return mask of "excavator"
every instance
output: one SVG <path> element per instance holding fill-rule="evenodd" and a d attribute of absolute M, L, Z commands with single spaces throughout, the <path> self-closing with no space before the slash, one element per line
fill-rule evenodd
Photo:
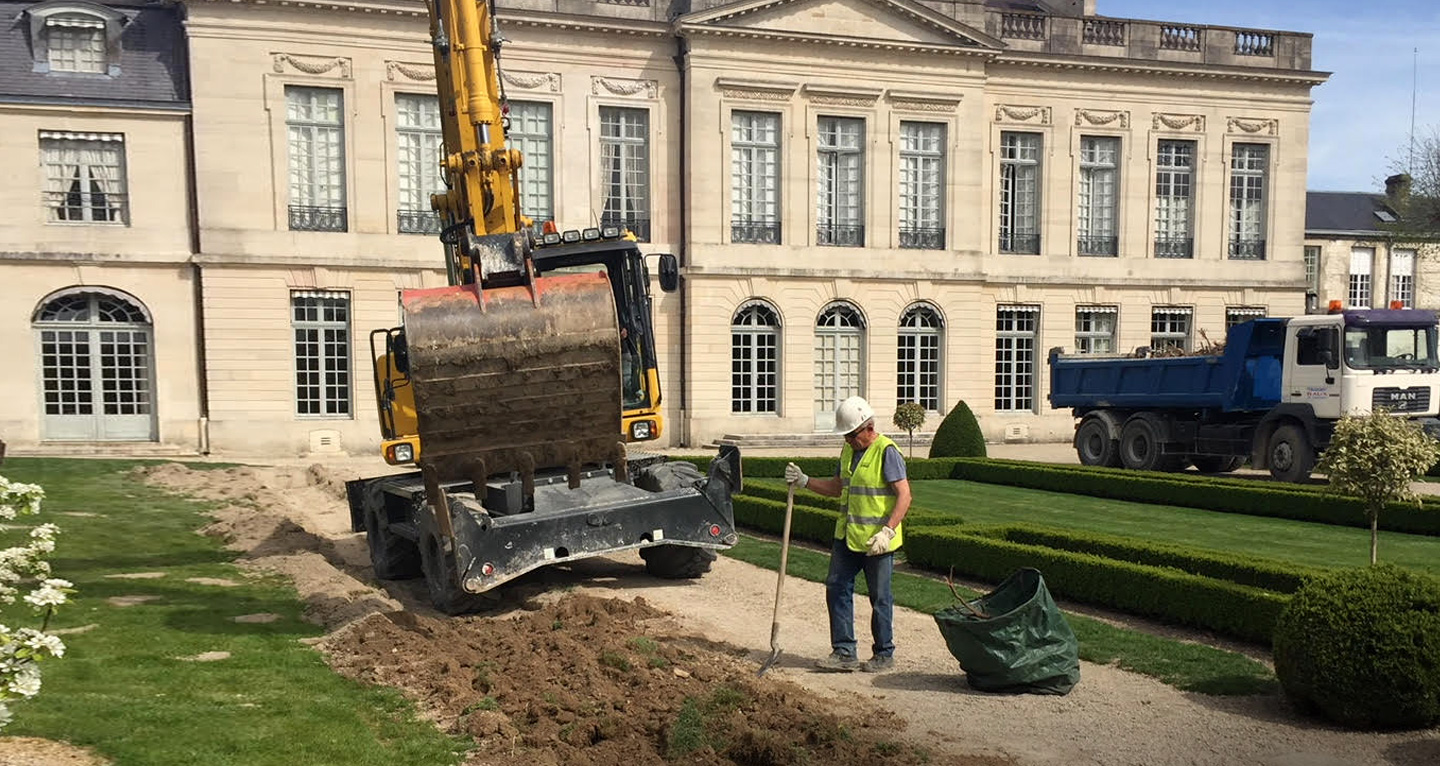
<path fill-rule="evenodd" d="M 692 463 L 631 451 L 629 444 L 653 440 L 663 433 L 648 266 L 634 236 L 617 225 L 563 230 L 548 221 L 537 229 L 519 208 L 520 151 L 506 146 L 507 106 L 500 78 L 501 43 L 493 0 L 427 0 L 444 142 L 441 168 L 447 189 L 430 197 L 438 217 L 449 286 L 401 291 L 402 325 L 370 333 L 383 457 L 408 471 L 346 483 L 353 530 L 366 533 L 373 570 L 380 579 L 424 578 L 432 604 L 447 615 L 476 611 L 495 599 L 497 587 L 538 568 L 637 549 L 651 575 L 689 579 L 707 573 L 718 552 L 737 542 L 731 498 L 741 487 L 739 450 L 724 448 L 703 473 Z M 659 284 L 664 292 L 676 289 L 679 269 L 674 255 L 658 254 Z"/>

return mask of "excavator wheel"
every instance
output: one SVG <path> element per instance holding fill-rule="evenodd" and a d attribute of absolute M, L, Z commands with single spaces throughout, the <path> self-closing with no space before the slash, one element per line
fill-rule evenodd
<path fill-rule="evenodd" d="M 709 572 L 718 554 L 708 549 L 674 545 L 662 545 L 641 549 L 640 554 L 646 565 L 647 572 L 653 576 L 665 579 L 692 579 L 700 577 Z M 694 487 L 705 481 L 705 475 L 691 463 L 684 461 L 669 461 L 640 471 L 635 478 L 635 486 L 653 492 Z"/>
<path fill-rule="evenodd" d="M 466 591 L 459 585 L 454 554 L 445 554 L 436 532 L 430 531 L 423 536 L 419 549 L 421 562 L 428 593 L 434 608 L 444 614 L 453 616 L 481 611 L 495 603 L 495 598 Z"/>
<path fill-rule="evenodd" d="M 418 577 L 422 573 L 420 554 L 415 542 L 396 535 L 390 529 L 384 506 L 384 492 L 378 489 L 380 483 L 375 481 L 367 491 L 364 518 L 367 542 L 373 570 L 378 578 L 384 580 L 403 580 Z"/>

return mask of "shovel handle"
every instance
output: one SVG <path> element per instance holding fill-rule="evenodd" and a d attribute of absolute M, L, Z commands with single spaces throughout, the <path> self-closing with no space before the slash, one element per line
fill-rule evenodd
<path fill-rule="evenodd" d="M 795 484 L 788 484 L 786 510 L 784 519 L 781 544 L 780 561 L 777 579 L 776 594 L 772 624 L 772 649 L 777 647 L 779 619 L 781 607 L 781 598 L 788 568 L 788 559 L 795 490 Z"/>

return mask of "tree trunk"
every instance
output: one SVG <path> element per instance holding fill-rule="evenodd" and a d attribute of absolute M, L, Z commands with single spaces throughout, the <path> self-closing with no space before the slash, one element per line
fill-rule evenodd
<path fill-rule="evenodd" d="M 913 430 L 909 430 L 908 433 L 908 458 L 913 460 Z"/>
<path fill-rule="evenodd" d="M 1371 542 L 1370 553 L 1370 562 L 1372 566 L 1377 563 L 1378 543 L 1378 513 L 1372 513 L 1370 516 Z"/>

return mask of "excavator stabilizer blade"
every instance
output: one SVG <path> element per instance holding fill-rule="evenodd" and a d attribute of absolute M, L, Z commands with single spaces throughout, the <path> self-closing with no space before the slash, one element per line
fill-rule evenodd
<path fill-rule="evenodd" d="M 613 458 L 621 435 L 621 386 L 618 324 L 610 282 L 599 272 L 535 278 L 531 285 L 477 290 L 475 285 L 404 291 L 402 303 L 423 465 L 436 467 L 442 478 L 470 478 L 479 465 L 489 474 L 600 462 Z"/>

